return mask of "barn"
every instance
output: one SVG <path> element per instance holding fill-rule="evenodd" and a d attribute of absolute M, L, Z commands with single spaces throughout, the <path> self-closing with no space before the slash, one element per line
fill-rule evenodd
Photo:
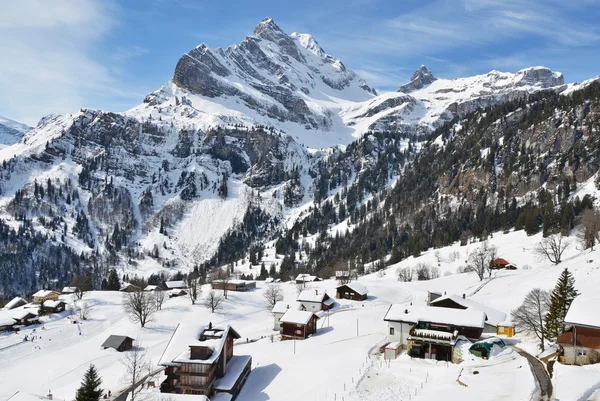
<path fill-rule="evenodd" d="M 336 288 L 336 299 L 346 299 L 358 301 L 362 301 L 367 299 L 368 289 L 363 285 L 357 282 L 353 282 L 341 285 Z"/>
<path fill-rule="evenodd" d="M 317 323 L 318 317 L 315 313 L 308 311 L 296 310 L 290 309 L 280 318 L 281 330 L 281 334 L 283 338 L 294 339 L 303 339 L 308 338 L 308 336 L 317 332 Z"/>
<path fill-rule="evenodd" d="M 112 348 L 120 352 L 128 350 L 132 348 L 134 339 L 127 336 L 117 335 L 110 335 L 105 341 L 102 345 L 102 349 Z"/>

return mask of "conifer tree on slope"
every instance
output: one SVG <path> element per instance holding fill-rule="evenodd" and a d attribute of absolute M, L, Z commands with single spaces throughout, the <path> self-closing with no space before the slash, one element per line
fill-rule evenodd
<path fill-rule="evenodd" d="M 564 319 L 572 302 L 579 294 L 575 287 L 575 281 L 571 273 L 565 268 L 561 274 L 551 295 L 549 311 L 545 318 L 546 323 L 545 327 L 546 333 L 546 337 L 551 340 L 555 340 L 559 335 L 565 331 Z"/>
<path fill-rule="evenodd" d="M 103 390 L 99 388 L 102 381 L 93 363 L 88 369 L 85 374 L 80 388 L 78 389 L 75 401 L 99 401 L 102 395 Z"/>
<path fill-rule="evenodd" d="M 118 291 L 120 288 L 120 283 L 119 278 L 115 269 L 114 268 L 110 270 L 107 285 L 107 290 L 112 291 Z"/>

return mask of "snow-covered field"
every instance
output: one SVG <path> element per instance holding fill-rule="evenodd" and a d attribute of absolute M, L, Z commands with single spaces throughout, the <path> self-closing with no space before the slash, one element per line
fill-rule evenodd
<path fill-rule="evenodd" d="M 57 399 L 71 399 L 87 366 L 95 363 L 103 379 L 103 388 L 116 393 L 127 385 L 120 353 L 110 349 L 103 350 L 100 346 L 110 334 L 130 335 L 146 350 L 155 366 L 178 322 L 196 321 L 231 324 L 243 337 L 235 348 L 234 354 L 250 354 L 253 358 L 253 370 L 239 396 L 239 400 L 391 400 L 406 399 L 431 400 L 443 393 L 446 400 L 529 400 L 538 390 L 527 361 L 510 349 L 487 361 L 471 358 L 459 365 L 401 357 L 387 364 L 377 351 L 385 342 L 386 326 L 383 317 L 391 303 L 424 304 L 428 290 L 465 294 L 479 302 L 507 313 L 519 305 L 527 292 L 535 287 L 551 290 L 563 268 L 567 267 L 573 272 L 578 290 L 584 295 L 596 291 L 600 280 L 600 251 L 582 253 L 573 246 L 559 266 L 553 266 L 545 261 L 537 261 L 531 249 L 540 236 L 528 237 L 522 232 L 494 235 L 490 242 L 498 247 L 498 254 L 519 266 L 517 271 L 500 271 L 482 282 L 473 274 L 454 274 L 478 243 L 462 247 L 457 245 L 439 250 L 441 277 L 433 281 L 405 283 L 396 281 L 395 269 L 422 262 L 437 266 L 436 252 L 432 250 L 415 259 L 411 258 L 387 269 L 384 275 L 374 274 L 359 279 L 369 290 L 369 300 L 362 302 L 340 300 L 330 316 L 320 319 L 318 333 L 305 341 L 271 341 L 273 318 L 264 305 L 263 291 L 267 284 L 259 281 L 257 290 L 245 293 L 230 292 L 224 310 L 213 315 L 200 305 L 192 305 L 188 298 L 169 299 L 146 328 L 141 329 L 129 320 L 122 310 L 120 292 L 90 292 L 84 297 L 92 307 L 89 319 L 78 326 L 65 317 L 68 312 L 45 319 L 44 330 L 36 329 L 40 338 L 31 343 L 20 341 L 25 334 L 32 334 L 33 327 L 14 334 L 0 334 L 0 359 L 10 362 L 0 364 L 0 399 L 6 399 L 18 391 L 40 396 L 51 390 Z M 584 368 L 559 366 L 556 387 L 561 400 L 579 400 L 600 388 L 600 375 L 597 367 Z M 515 338 L 518 346 L 532 353 L 536 352 L 535 338 L 519 332 Z M 309 285 L 334 295 L 336 284 L 333 279 Z M 287 301 L 296 298 L 296 285 L 280 282 Z M 450 263 L 450 255 L 459 252 L 459 258 Z M 259 339 L 255 342 L 246 343 L 246 339 Z"/>

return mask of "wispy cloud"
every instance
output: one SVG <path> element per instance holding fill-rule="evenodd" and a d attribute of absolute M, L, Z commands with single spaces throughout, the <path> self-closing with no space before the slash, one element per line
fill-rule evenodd
<path fill-rule="evenodd" d="M 2 59 L 0 66 L 0 112 L 15 119 L 34 125 L 41 116 L 53 112 L 75 111 L 86 104 L 92 94 L 115 92 L 116 84 L 114 72 L 107 64 L 94 58 L 95 45 L 116 25 L 114 4 L 108 1 L 94 0 L 71 1 L 67 0 L 21 0 L 3 3 L 0 12 L 0 52 Z M 129 54 L 140 54 L 143 49 L 128 49 Z M 121 57 L 127 54 L 122 50 Z"/>

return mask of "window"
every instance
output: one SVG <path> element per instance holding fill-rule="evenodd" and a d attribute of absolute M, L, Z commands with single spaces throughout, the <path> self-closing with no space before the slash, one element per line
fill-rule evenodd
<path fill-rule="evenodd" d="M 390 335 L 394 335 L 394 328 L 392 327 L 389 328 L 389 333 Z"/>

